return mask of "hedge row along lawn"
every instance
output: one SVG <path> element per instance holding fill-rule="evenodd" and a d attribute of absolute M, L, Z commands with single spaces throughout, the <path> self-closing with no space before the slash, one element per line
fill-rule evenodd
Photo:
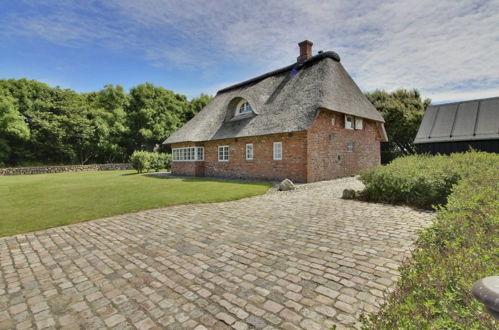
<path fill-rule="evenodd" d="M 475 300 L 470 293 L 473 282 L 487 276 L 498 275 L 499 266 L 499 155 L 475 152 L 448 156 L 413 156 L 397 160 L 386 166 L 374 169 L 362 175 L 368 190 L 379 200 L 393 200 L 395 191 L 399 191 L 404 197 L 395 201 L 409 203 L 413 200 L 416 205 L 429 205 L 421 191 L 424 186 L 435 201 L 447 201 L 445 206 L 437 206 L 437 218 L 434 224 L 423 232 L 416 243 L 412 258 L 400 269 L 401 276 L 396 289 L 389 297 L 379 313 L 363 318 L 364 329 L 497 329 L 498 323 L 484 311 L 483 305 Z M 392 171 L 395 178 L 385 180 L 379 179 L 386 176 L 387 171 Z M 457 178 L 456 184 L 447 189 L 450 182 Z"/>
<path fill-rule="evenodd" d="M 4 236 L 27 232 L 125 213 L 177 204 L 215 202 L 233 200 L 265 193 L 270 187 L 270 183 L 261 183 L 214 180 L 193 178 L 187 179 L 156 177 L 140 174 L 136 174 L 132 171 L 97 171 L 86 172 L 0 177 L 0 236 Z"/>

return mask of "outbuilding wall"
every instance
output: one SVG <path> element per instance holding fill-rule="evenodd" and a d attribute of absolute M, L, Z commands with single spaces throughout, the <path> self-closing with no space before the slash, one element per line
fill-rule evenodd
<path fill-rule="evenodd" d="M 421 143 L 415 145 L 418 153 L 427 153 L 435 155 L 438 154 L 446 154 L 466 152 L 472 149 L 479 151 L 499 153 L 499 139 L 494 140 L 487 140 L 465 141 L 438 142 L 434 143 Z"/>

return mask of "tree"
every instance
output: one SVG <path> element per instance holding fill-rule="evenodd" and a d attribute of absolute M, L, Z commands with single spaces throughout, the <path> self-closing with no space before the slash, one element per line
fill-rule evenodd
<path fill-rule="evenodd" d="M 185 96 L 149 83 L 139 85 L 131 89 L 129 94 L 120 86 L 107 85 L 100 91 L 88 93 L 80 93 L 67 89 L 55 88 L 34 80 L 20 79 L 0 79 L 0 161 L 1 165 L 16 166 L 46 164 L 73 164 L 77 163 L 127 161 L 134 150 L 151 150 L 196 114 L 211 100 L 211 96 L 202 94 L 189 102 Z"/>
<path fill-rule="evenodd" d="M 415 150 L 413 142 L 426 109 L 431 102 L 428 98 L 422 100 L 419 91 L 415 89 L 411 90 L 400 89 L 390 93 L 385 91 L 377 90 L 371 93 L 366 93 L 367 97 L 376 108 L 380 112 L 384 119 L 389 142 L 383 146 L 391 158 L 402 155 L 415 154 Z"/>
<path fill-rule="evenodd" d="M 16 107 L 14 98 L 10 96 L 0 94 L 0 165 L 2 165 L 9 161 L 11 157 L 12 148 L 21 141 L 27 141 L 30 135 L 29 128 L 25 121 L 24 117 L 21 115 Z"/>
<path fill-rule="evenodd" d="M 201 94 L 198 98 L 194 98 L 190 101 L 188 106 L 182 117 L 182 121 L 185 122 L 189 121 L 191 119 L 203 108 L 213 99 L 213 96 L 204 94 Z"/>
<path fill-rule="evenodd" d="M 127 109 L 127 119 L 129 130 L 129 154 L 135 150 L 152 150 L 155 145 L 162 142 L 177 129 L 183 124 L 184 113 L 188 106 L 187 98 L 183 95 L 177 94 L 161 87 L 157 87 L 150 83 L 145 83 L 130 89 L 130 103 Z"/>
<path fill-rule="evenodd" d="M 129 98 L 122 86 L 106 85 L 104 89 L 95 93 L 91 93 L 87 96 L 91 105 L 90 115 L 94 126 L 96 136 L 95 147 L 100 151 L 96 157 L 100 162 L 112 162 L 116 160 L 125 162 L 127 157 L 124 145 L 125 141 L 124 138 L 128 130 L 126 123 L 126 114 L 125 109 L 128 105 Z"/>

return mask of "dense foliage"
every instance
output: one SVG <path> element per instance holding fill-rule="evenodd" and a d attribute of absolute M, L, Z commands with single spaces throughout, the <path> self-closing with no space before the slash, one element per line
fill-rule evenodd
<path fill-rule="evenodd" d="M 404 183 L 421 180 L 419 163 L 423 160 L 426 172 L 436 171 L 434 184 L 438 187 L 442 184 L 442 168 L 446 168 L 460 178 L 450 190 L 441 189 L 448 193 L 446 205 L 437 207 L 437 218 L 434 224 L 423 232 L 417 242 L 412 258 L 401 269 L 401 278 L 397 285 L 397 289 L 390 295 L 379 313 L 371 315 L 363 320 L 366 329 L 497 329 L 497 324 L 492 317 L 485 312 L 483 305 L 475 300 L 470 292 L 473 283 L 486 276 L 497 275 L 497 266 L 499 262 L 499 155 L 474 152 L 463 154 L 455 154 L 450 156 L 422 157 L 410 157 L 399 159 L 387 166 L 372 170 L 384 172 L 389 167 L 400 179 L 403 172 L 407 177 Z M 401 181 L 393 180 L 393 184 L 400 185 Z M 409 171 L 409 164 L 413 165 L 414 171 Z M 416 178 L 411 177 L 416 172 Z M 382 178 L 388 178 L 383 173 Z"/>
<path fill-rule="evenodd" d="M 464 177 L 476 172 L 483 167 L 495 167 L 498 163 L 498 157 L 493 154 L 474 152 L 469 153 L 436 156 L 422 155 L 415 155 L 396 159 L 387 166 L 381 166 L 362 172 L 360 178 L 366 187 L 363 193 L 368 200 L 398 204 L 406 204 L 429 209 L 434 205 L 444 205 L 454 184 Z"/>
<path fill-rule="evenodd" d="M 154 170 L 157 172 L 163 169 L 169 169 L 171 162 L 171 154 L 163 153 L 152 152 L 140 151 L 135 151 L 130 157 L 130 161 L 134 169 L 139 173 L 141 173 L 145 171 Z"/>
<path fill-rule="evenodd" d="M 393 92 L 377 91 L 370 93 L 366 93 L 366 96 L 381 114 L 385 121 L 385 125 L 389 142 L 382 144 L 382 158 L 388 161 L 399 156 L 414 154 L 415 150 L 413 143 L 425 111 L 431 101 L 430 99 L 422 99 L 418 89 L 410 90 L 400 89 Z"/>
<path fill-rule="evenodd" d="M 45 164 L 83 164 L 91 162 L 125 162 L 134 150 L 151 150 L 181 126 L 211 100 L 210 96 L 202 95 L 189 101 L 185 96 L 148 83 L 133 87 L 128 94 L 121 86 L 106 85 L 102 91 L 87 93 L 77 93 L 69 89 L 53 88 L 41 82 L 23 79 L 17 80 L 0 80 L 0 166 L 15 166 Z"/>

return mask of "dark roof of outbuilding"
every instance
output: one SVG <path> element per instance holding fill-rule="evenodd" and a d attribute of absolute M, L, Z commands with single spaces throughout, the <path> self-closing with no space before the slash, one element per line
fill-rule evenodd
<path fill-rule="evenodd" d="M 220 90 L 212 101 L 207 105 L 193 118 L 180 129 L 162 143 L 166 144 L 203 141 L 301 131 L 309 129 L 315 118 L 318 109 L 324 109 L 364 118 L 383 123 L 383 118 L 365 96 L 346 71 L 341 64 L 339 56 L 333 52 L 324 52 L 310 58 L 303 63 L 296 63 L 229 87 Z M 235 118 L 229 114 L 230 105 L 236 98 L 244 98 L 249 102 L 254 111 L 254 115 Z"/>
<path fill-rule="evenodd" d="M 414 142 L 415 144 L 424 143 L 462 141 L 478 140 L 499 139 L 499 97 L 489 98 L 429 106 L 425 113 Z"/>

